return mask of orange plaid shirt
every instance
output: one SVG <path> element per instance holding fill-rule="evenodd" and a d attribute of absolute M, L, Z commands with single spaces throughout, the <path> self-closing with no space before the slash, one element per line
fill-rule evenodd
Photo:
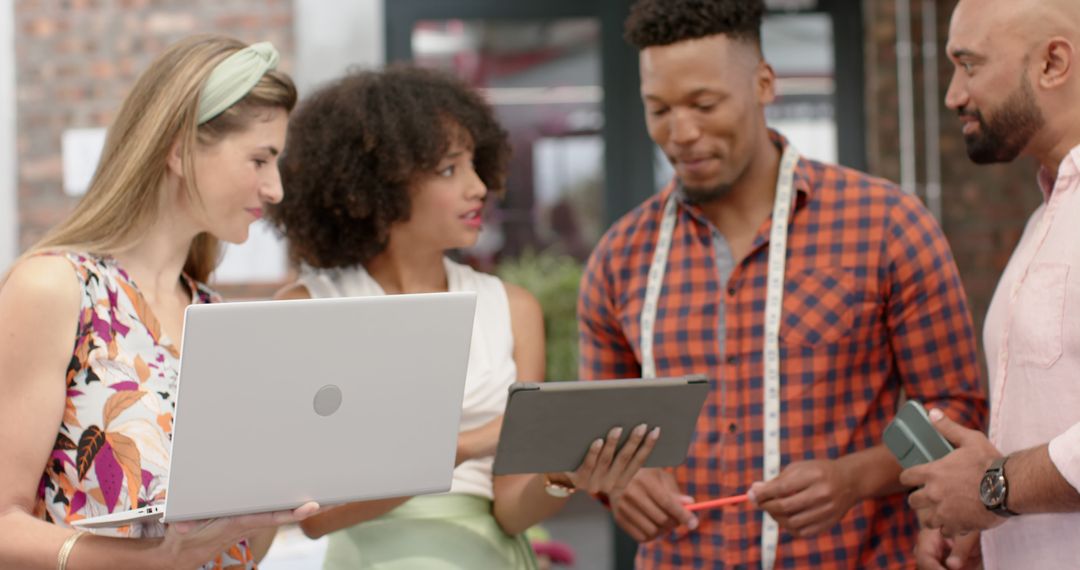
<path fill-rule="evenodd" d="M 801 158 L 795 173 L 796 206 L 791 213 L 781 329 L 781 466 L 802 460 L 835 458 L 880 444 L 883 430 L 894 415 L 901 391 L 971 426 L 981 428 L 987 408 L 978 377 L 976 346 L 966 299 L 949 247 L 938 225 L 917 199 L 904 193 L 893 184 L 849 169 Z M 738 262 L 727 283 L 720 283 L 711 225 L 696 207 L 680 201 L 669 261 L 657 311 L 654 351 L 658 377 L 705 373 L 713 386 L 700 416 L 686 462 L 673 471 L 682 490 L 699 500 L 743 493 L 763 475 L 763 378 L 764 313 L 770 219 L 759 228 L 750 255 Z M 628 378 L 640 375 L 640 317 L 648 273 L 666 199 L 675 191 L 673 184 L 622 218 L 608 231 L 587 263 L 578 304 L 582 379 Z M 917 523 L 902 494 L 857 503 L 835 527 L 814 537 L 798 539 L 781 529 L 776 568 L 912 568 Z M 700 527 L 692 532 L 682 528 L 640 546 L 638 568 L 760 568 L 761 511 L 748 506 L 699 512 Z M 773 133 L 774 143 L 785 146 L 783 138 Z"/>

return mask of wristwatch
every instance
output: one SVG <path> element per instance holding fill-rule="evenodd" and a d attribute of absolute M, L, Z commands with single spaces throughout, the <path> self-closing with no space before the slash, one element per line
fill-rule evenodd
<path fill-rule="evenodd" d="M 568 478 L 558 477 L 554 478 L 549 474 L 545 474 L 544 478 L 545 486 L 545 492 L 550 496 L 557 498 L 567 498 L 577 490 L 574 485 Z"/>
<path fill-rule="evenodd" d="M 1018 514 L 1008 508 L 1006 504 L 1008 493 L 1008 483 L 1004 468 L 1009 456 L 1004 456 L 995 460 L 984 473 L 980 485 L 980 498 L 986 509 L 1002 517 L 1014 516 Z"/>

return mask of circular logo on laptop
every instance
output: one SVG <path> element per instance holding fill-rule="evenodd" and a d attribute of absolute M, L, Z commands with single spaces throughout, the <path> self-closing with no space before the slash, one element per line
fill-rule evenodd
<path fill-rule="evenodd" d="M 342 391 L 335 385 L 326 385 L 318 390 L 314 398 L 313 405 L 315 412 L 321 416 L 330 416 L 340 408 L 342 400 Z"/>

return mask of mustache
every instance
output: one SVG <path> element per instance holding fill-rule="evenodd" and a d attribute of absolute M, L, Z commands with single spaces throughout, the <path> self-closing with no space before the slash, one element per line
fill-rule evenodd
<path fill-rule="evenodd" d="M 965 108 L 961 108 L 957 110 L 958 116 L 963 119 L 967 118 L 974 119 L 979 121 L 983 120 L 981 114 L 978 110 L 970 110 Z"/>

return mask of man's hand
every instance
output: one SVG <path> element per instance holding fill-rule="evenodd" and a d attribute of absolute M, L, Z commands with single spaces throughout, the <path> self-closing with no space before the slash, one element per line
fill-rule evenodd
<path fill-rule="evenodd" d="M 672 474 L 661 469 L 647 468 L 639 471 L 622 492 L 615 493 L 609 497 L 612 511 L 616 522 L 624 530 L 637 542 L 647 542 L 681 525 L 685 525 L 691 530 L 697 527 L 698 519 L 684 507 L 693 500 L 682 494 Z"/>
<path fill-rule="evenodd" d="M 765 510 L 784 528 L 797 537 L 810 536 L 829 529 L 837 523 L 859 499 L 854 479 L 857 475 L 846 468 L 842 460 L 810 460 L 790 464 L 776 478 L 766 482 L 755 482 L 750 488 L 749 494 L 752 501 Z"/>
<path fill-rule="evenodd" d="M 915 553 L 918 570 L 975 570 L 981 567 L 980 532 L 974 532 L 954 538 L 947 538 L 942 535 L 939 529 L 923 529 L 919 532 Z"/>
<path fill-rule="evenodd" d="M 921 527 L 940 530 L 946 538 L 974 531 L 992 528 L 1004 522 L 1003 518 L 988 511 L 980 500 L 979 487 L 983 473 L 995 459 L 1002 455 L 982 432 L 966 428 L 945 417 L 940 410 L 934 409 L 929 413 L 934 426 L 954 446 L 955 450 L 939 460 L 905 470 L 901 473 L 900 480 L 902 484 L 912 487 L 922 487 L 909 496 L 908 503 L 916 511 Z"/>

